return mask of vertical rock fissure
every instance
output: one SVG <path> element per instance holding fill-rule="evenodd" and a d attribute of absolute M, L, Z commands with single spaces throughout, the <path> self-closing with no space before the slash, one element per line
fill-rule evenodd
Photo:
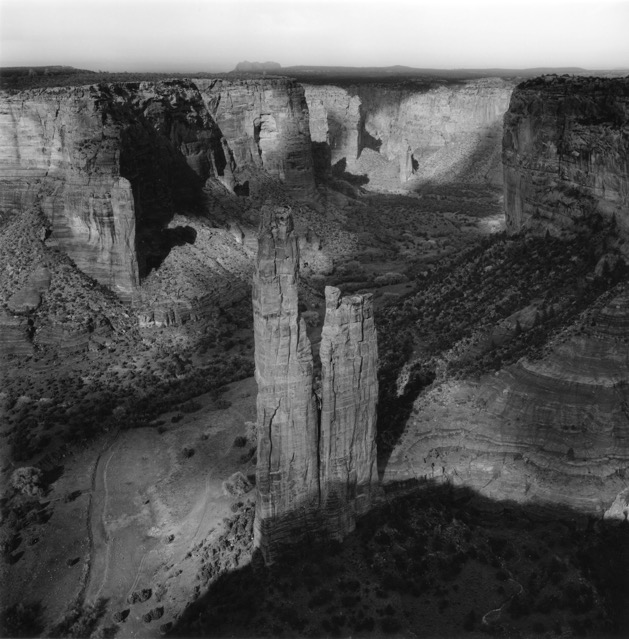
<path fill-rule="evenodd" d="M 253 297 L 258 423 L 257 497 L 254 542 L 267 563 L 272 563 L 287 546 L 300 543 L 305 536 L 320 535 L 340 540 L 355 529 L 356 518 L 369 509 L 377 488 L 375 432 L 377 385 L 377 343 L 371 295 L 356 295 L 342 299 L 339 289 L 326 287 L 326 314 L 320 350 L 322 372 L 320 405 L 314 390 L 313 357 L 305 323 L 298 312 L 299 248 L 289 208 L 263 207 L 258 256 L 253 285 Z"/>

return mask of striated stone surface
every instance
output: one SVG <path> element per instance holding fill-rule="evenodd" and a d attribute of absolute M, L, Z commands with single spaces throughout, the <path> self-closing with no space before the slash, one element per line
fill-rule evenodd
<path fill-rule="evenodd" d="M 370 294 L 342 297 L 339 289 L 329 286 L 325 288 L 326 312 L 322 333 L 320 351 L 322 369 L 321 390 L 320 464 L 321 500 L 327 527 L 335 537 L 342 538 L 354 529 L 356 516 L 365 513 L 371 505 L 374 491 L 377 485 L 376 446 L 376 410 L 378 395 L 377 370 L 378 357 L 376 332 L 373 315 L 373 302 Z"/>
<path fill-rule="evenodd" d="M 314 179 L 308 113 L 303 87 L 292 80 L 285 78 L 233 80 L 195 80 L 208 109 L 220 128 L 233 154 L 233 159 L 237 168 L 258 167 L 264 170 L 298 192 L 309 193 L 314 189 Z"/>
<path fill-rule="evenodd" d="M 257 408 L 258 456 L 256 482 L 257 492 L 254 542 L 269 562 L 280 547 L 298 540 L 297 529 L 309 529 L 318 510 L 320 496 L 318 458 L 318 414 L 313 387 L 313 363 L 311 346 L 306 333 L 306 326 L 298 311 L 299 249 L 289 209 L 266 207 L 262 210 L 262 218 L 256 270 L 253 282 L 253 297 L 256 379 L 258 385 Z"/>
<path fill-rule="evenodd" d="M 479 381 L 452 381 L 437 385 L 416 401 L 411 419 L 386 471 L 388 480 L 411 476 L 471 485 L 490 497 L 561 504 L 581 511 L 602 515 L 627 486 L 626 470 L 629 464 L 629 292 L 624 284 L 622 290 L 591 316 L 588 329 L 568 335 L 554 346 L 546 356 L 538 360 L 525 359 Z"/>
<path fill-rule="evenodd" d="M 413 178 L 424 181 L 479 180 L 499 181 L 500 147 L 502 121 L 514 83 L 496 78 L 465 81 L 455 85 L 426 84 L 417 86 L 376 84 L 364 84 L 347 88 L 306 85 L 306 96 L 311 114 L 311 133 L 314 143 L 329 143 L 332 164 L 344 158 L 349 172 L 368 175 L 372 188 L 395 188 Z"/>
<path fill-rule="evenodd" d="M 322 363 L 321 414 L 313 390 L 313 358 L 304 320 L 298 312 L 299 247 L 289 208 L 264 207 L 262 213 L 257 264 L 253 285 L 256 379 L 258 385 L 257 412 L 258 447 L 256 516 L 254 542 L 268 562 L 272 562 L 282 549 L 320 533 L 339 540 L 355 528 L 356 517 L 366 512 L 375 496 L 378 481 L 376 467 L 377 341 L 370 295 L 340 298 L 340 291 L 332 287 L 326 289 L 326 315 L 320 350 Z"/>
<path fill-rule="evenodd" d="M 514 90 L 504 121 L 503 154 L 505 210 L 508 230 L 515 232 L 525 229 L 558 235 L 595 224 L 598 217 L 610 219 L 614 216 L 623 234 L 629 233 L 629 79 L 545 76 L 521 84 Z"/>

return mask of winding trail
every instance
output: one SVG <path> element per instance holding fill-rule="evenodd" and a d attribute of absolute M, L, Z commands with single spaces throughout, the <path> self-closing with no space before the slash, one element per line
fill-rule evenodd
<path fill-rule="evenodd" d="M 108 530 L 106 519 L 109 497 L 109 493 L 107 481 L 107 472 L 112 459 L 115 453 L 114 447 L 115 441 L 110 448 L 111 453 L 106 463 L 103 471 L 102 478 L 104 497 L 102 510 L 100 516 L 100 522 L 105 539 L 104 541 L 106 550 L 105 555 L 105 566 L 102 579 L 99 587 L 94 597 L 96 600 L 100 595 L 108 575 L 110 563 L 111 547 L 111 537 Z"/>
<path fill-rule="evenodd" d="M 98 544 L 104 544 L 106 548 L 106 554 L 109 555 L 109 541 L 104 518 L 108 499 L 108 493 L 106 485 L 106 472 L 114 453 L 113 448 L 117 443 L 120 431 L 117 431 L 111 443 L 101 451 L 96 461 L 92 477 L 90 501 L 88 511 L 87 525 L 89 541 L 89 567 L 83 591 L 83 598 L 89 598 L 90 589 L 94 587 L 92 583 L 94 579 Z M 99 508 L 99 486 L 102 482 L 104 489 L 104 497 L 102 509 Z M 102 470 L 102 461 L 108 451 L 113 451 Z M 92 599 L 96 600 L 102 589 L 105 577 L 103 577 L 99 589 Z M 106 573 L 108 561 L 102 574 Z M 98 510 L 98 515 L 94 512 Z"/>

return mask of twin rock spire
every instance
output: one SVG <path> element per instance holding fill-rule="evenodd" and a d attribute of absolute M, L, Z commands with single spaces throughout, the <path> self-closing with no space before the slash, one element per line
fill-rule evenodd
<path fill-rule="evenodd" d="M 377 489 L 376 445 L 377 363 L 377 342 L 371 294 L 341 297 L 338 288 L 326 287 L 326 312 L 321 341 L 321 389 L 320 406 L 313 389 L 313 356 L 304 321 L 298 312 L 299 248 L 290 210 L 282 207 L 263 207 L 257 263 L 253 284 L 256 380 L 258 385 L 257 410 L 258 452 L 257 475 L 257 495 L 254 543 L 261 551 L 267 563 L 271 563 L 285 547 L 321 535 L 340 540 L 355 528 L 356 517 L 369 509 Z"/>

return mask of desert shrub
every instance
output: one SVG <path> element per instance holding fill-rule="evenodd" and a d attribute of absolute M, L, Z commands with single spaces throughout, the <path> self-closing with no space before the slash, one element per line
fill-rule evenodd
<path fill-rule="evenodd" d="M 128 616 L 130 611 L 129 609 L 124 609 L 126 610 L 116 611 L 113 615 L 113 621 L 117 623 L 121 623 L 125 621 Z"/>
<path fill-rule="evenodd" d="M 231 407 L 232 403 L 232 402 L 223 398 L 221 398 L 214 402 L 214 408 L 217 410 L 225 410 Z"/>
<path fill-rule="evenodd" d="M 245 424 L 246 429 L 245 434 L 246 438 L 254 447 L 257 443 L 257 422 L 253 421 L 246 421 Z"/>
<path fill-rule="evenodd" d="M 239 470 L 223 482 L 223 489 L 226 494 L 230 496 L 240 496 L 245 494 L 250 491 L 253 487 L 246 477 Z"/>
<path fill-rule="evenodd" d="M 183 458 L 186 458 L 184 459 L 190 458 L 194 455 L 195 451 L 193 448 L 189 447 L 183 447 L 181 453 Z"/>
<path fill-rule="evenodd" d="M 245 436 L 237 436 L 234 441 L 233 444 L 234 447 L 238 447 L 240 448 L 244 447 L 247 443 L 247 437 Z"/>
<path fill-rule="evenodd" d="M 41 497 L 43 493 L 42 479 L 43 475 L 42 471 L 35 467 L 22 467 L 15 470 L 11 477 L 11 484 L 14 489 L 23 494 L 35 497 Z"/>

